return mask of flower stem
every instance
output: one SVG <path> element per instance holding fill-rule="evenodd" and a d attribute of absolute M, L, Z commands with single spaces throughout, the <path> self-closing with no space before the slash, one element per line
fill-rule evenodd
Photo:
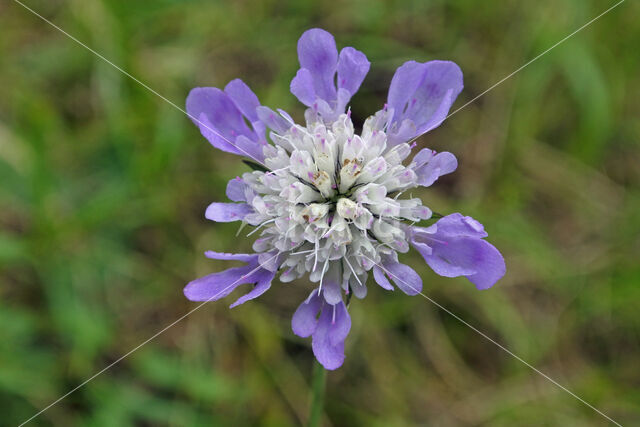
<path fill-rule="evenodd" d="M 320 426 L 323 411 L 326 381 L 326 371 L 320 363 L 314 360 L 312 379 L 312 397 L 308 427 L 316 427 Z"/>

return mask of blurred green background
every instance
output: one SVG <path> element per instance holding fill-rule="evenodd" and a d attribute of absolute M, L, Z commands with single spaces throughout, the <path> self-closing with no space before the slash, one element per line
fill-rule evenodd
<path fill-rule="evenodd" d="M 184 284 L 193 278 L 228 267 L 229 263 L 205 259 L 203 250 L 250 251 L 252 238 L 236 238 L 237 224 L 217 224 L 204 220 L 204 210 L 211 201 L 224 201 L 225 181 L 247 170 L 237 157 L 214 150 L 184 115 L 10 0 L 0 4 L 0 425 L 16 425 L 196 306 L 181 295 Z M 458 171 L 417 194 L 439 213 L 463 212 L 480 220 L 507 261 L 507 275 L 492 290 L 480 292 L 464 279 L 444 279 L 431 272 L 417 254 L 404 258 L 424 276 L 425 293 L 625 426 L 640 422 L 640 35 L 638 2 L 628 1 L 457 114 L 420 140 L 420 146 L 453 152 L 461 161 Z M 318 25 L 334 33 L 339 47 L 351 45 L 365 52 L 373 66 L 351 108 L 357 122 L 381 107 L 394 69 L 406 60 L 450 59 L 461 65 L 466 85 L 454 108 L 460 106 L 613 4 L 609 1 L 396 1 L 340 0 L 326 3 L 296 0 L 240 1 L 44 0 L 26 3 L 181 107 L 192 86 L 222 86 L 241 76 L 268 106 L 285 108 L 300 121 L 304 109 L 287 90 L 297 68 L 296 41 L 304 30 Z M 292 335 L 289 318 L 311 285 L 302 282 L 275 286 L 262 298 L 229 311 L 231 298 L 205 306 L 34 420 L 31 425 L 84 426 L 297 425 L 307 421 L 312 355 L 308 341 Z M 606 426 L 608 421 L 424 299 L 385 291 L 370 283 L 368 298 L 351 303 L 352 324 L 344 367 L 329 374 L 325 426 L 540 426 Z"/>

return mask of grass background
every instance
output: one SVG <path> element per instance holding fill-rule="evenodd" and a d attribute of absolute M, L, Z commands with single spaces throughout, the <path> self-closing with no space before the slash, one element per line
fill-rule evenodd
<path fill-rule="evenodd" d="M 0 7 L 0 425 L 18 424 L 195 306 L 182 296 L 182 286 L 191 279 L 230 265 L 203 257 L 203 250 L 248 251 L 253 239 L 235 238 L 237 224 L 214 224 L 203 219 L 209 202 L 224 200 L 225 181 L 247 170 L 237 157 L 211 149 L 188 118 L 16 4 L 7 0 Z M 417 194 L 439 213 L 462 212 L 480 219 L 507 261 L 507 276 L 492 289 L 481 293 L 463 278 L 444 279 L 431 272 L 416 254 L 404 258 L 423 275 L 425 293 L 624 425 L 640 422 L 640 143 L 639 4 L 628 1 L 420 139 L 420 146 L 453 152 L 460 160 L 459 170 Z M 614 3 L 610 1 L 364 1 L 194 1 L 40 0 L 26 3 L 181 107 L 192 86 L 222 86 L 238 76 L 250 85 L 265 105 L 284 108 L 300 120 L 304 111 L 287 89 L 297 67 L 295 44 L 302 31 L 316 25 L 334 33 L 339 46 L 352 45 L 365 52 L 373 66 L 351 108 L 357 121 L 381 108 L 393 70 L 406 60 L 452 59 L 465 74 L 465 88 L 453 108 L 457 108 Z M 264 297 L 229 311 L 230 299 L 208 304 L 33 421 L 32 425 L 85 426 L 170 425 L 295 425 L 306 422 L 312 358 L 308 340 L 298 339 L 290 330 L 290 316 L 310 287 L 309 283 L 277 284 Z M 344 367 L 329 374 L 325 426 L 405 426 L 608 425 L 605 419 L 422 298 L 387 292 L 370 283 L 369 297 L 351 304 L 352 324 Z"/>

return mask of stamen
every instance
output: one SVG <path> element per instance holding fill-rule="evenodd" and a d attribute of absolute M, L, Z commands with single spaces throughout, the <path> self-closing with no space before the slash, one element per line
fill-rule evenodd
<path fill-rule="evenodd" d="M 324 275 L 326 272 L 329 260 L 329 258 L 328 256 L 323 266 L 323 268 L 321 274 L 320 282 L 319 287 L 319 294 L 322 287 Z"/>
<path fill-rule="evenodd" d="M 312 271 L 315 271 L 317 266 L 318 258 L 318 251 L 319 243 L 318 234 L 316 234 L 315 249 L 314 247 L 315 259 L 313 269 Z"/>
<path fill-rule="evenodd" d="M 260 224 L 252 231 L 248 234 L 247 233 L 247 237 L 251 236 L 253 234 L 259 230 L 259 229 L 265 225 L 276 221 L 277 219 L 278 218 L 273 218 L 273 219 L 266 221 Z"/>
<path fill-rule="evenodd" d="M 350 263 L 347 256 L 346 255 L 343 259 L 347 264 L 351 270 L 358 283 L 362 286 L 364 286 L 360 280 L 358 276 Z"/>
<path fill-rule="evenodd" d="M 314 252 L 314 249 L 310 249 L 312 250 L 308 250 L 292 253 L 288 255 L 296 255 L 303 254 L 307 253 Z"/>

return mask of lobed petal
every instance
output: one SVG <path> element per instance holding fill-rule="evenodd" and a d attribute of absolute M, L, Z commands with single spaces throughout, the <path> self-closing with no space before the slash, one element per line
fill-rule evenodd
<path fill-rule="evenodd" d="M 300 68 L 290 83 L 290 90 L 293 95 L 296 96 L 301 103 L 307 106 L 312 106 L 317 97 L 314 87 L 313 78 L 309 70 L 305 68 Z"/>
<path fill-rule="evenodd" d="M 394 282 L 398 288 L 408 295 L 413 296 L 419 294 L 422 289 L 422 281 L 419 275 L 411 267 L 392 260 L 389 260 L 384 262 L 382 266 L 385 268 L 385 272 Z"/>
<path fill-rule="evenodd" d="M 374 265 L 373 270 L 375 282 L 383 288 L 387 290 L 393 291 L 394 289 L 393 287 L 385 275 L 382 269 L 380 268 L 376 265 Z"/>
<path fill-rule="evenodd" d="M 478 273 L 466 277 L 475 285 L 477 289 L 482 290 L 490 288 L 501 278 L 506 274 L 506 265 L 503 257 L 499 251 L 491 243 L 482 240 L 483 246 L 478 254 L 476 259 L 477 265 L 476 269 Z"/>
<path fill-rule="evenodd" d="M 295 334 L 301 337 L 305 338 L 312 335 L 315 331 L 317 326 L 317 316 L 323 304 L 322 298 L 319 294 L 318 290 L 314 289 L 309 296 L 297 309 L 292 318 L 292 329 Z"/>
<path fill-rule="evenodd" d="M 334 83 L 334 78 L 337 66 L 338 54 L 334 38 L 331 34 L 324 30 L 316 28 L 305 31 L 299 39 L 297 48 L 298 52 L 298 56 L 301 67 L 308 70 L 313 79 L 315 91 L 318 97 L 328 102 L 335 100 L 336 96 L 336 89 Z"/>
<path fill-rule="evenodd" d="M 338 368 L 343 364 L 345 356 L 344 351 L 344 341 L 351 327 L 351 321 L 343 302 L 334 306 L 329 304 L 324 304 L 315 330 L 312 337 L 312 347 L 315 357 L 323 366 L 326 370 L 334 370 Z"/>
<path fill-rule="evenodd" d="M 267 291 L 270 287 L 273 280 L 275 276 L 275 272 L 267 271 L 269 270 L 259 269 L 252 277 L 256 282 L 253 289 L 251 291 L 237 299 L 234 303 L 230 305 L 230 308 L 233 308 L 244 303 L 249 300 L 255 299 Z"/>
<path fill-rule="evenodd" d="M 199 128 L 201 133 L 210 143 L 214 147 L 222 151 L 223 151 L 238 155 L 245 155 L 241 149 L 240 150 L 234 140 L 230 140 L 229 138 L 222 135 L 209 120 L 206 114 L 202 113 L 197 122 L 194 121 Z"/>
<path fill-rule="evenodd" d="M 365 54 L 351 47 L 345 47 L 340 52 L 340 53 L 337 65 L 337 78 L 338 88 L 342 88 L 348 91 L 351 97 L 356 93 L 368 72 L 370 68 L 370 63 Z"/>
<path fill-rule="evenodd" d="M 416 163 L 415 171 L 418 178 L 418 184 L 425 187 L 432 185 L 440 176 L 451 173 L 456 170 L 458 164 L 455 156 L 448 152 L 442 152 L 431 156 L 427 162 L 420 163 L 424 156 L 419 155 L 425 151 L 433 154 L 432 150 L 426 149 L 422 149 L 414 159 Z"/>
<path fill-rule="evenodd" d="M 487 235 L 482 224 L 470 217 L 455 213 L 442 218 L 429 228 L 412 227 L 410 235 L 411 244 L 419 251 L 427 263 L 437 274 L 447 277 L 465 276 L 480 289 L 486 289 L 492 286 L 506 273 L 504 258 L 495 247 L 483 239 Z"/>
<path fill-rule="evenodd" d="M 183 292 L 187 299 L 194 301 L 214 301 L 227 296 L 237 287 L 243 284 L 252 282 L 251 272 L 255 267 L 247 266 L 231 268 L 221 272 L 213 273 L 195 280 L 186 285 Z"/>
<path fill-rule="evenodd" d="M 250 139 L 255 138 L 255 134 L 246 124 L 241 113 L 229 95 L 217 88 L 206 87 L 192 89 L 187 97 L 186 108 L 190 117 L 200 129 L 203 135 L 217 148 L 237 154 L 240 153 L 235 145 L 235 140 L 239 135 L 243 135 Z M 218 139 L 222 139 L 226 144 L 220 144 Z"/>
<path fill-rule="evenodd" d="M 423 256 L 428 265 L 438 274 L 445 277 L 454 277 L 472 275 L 478 273 L 476 258 L 476 254 L 481 252 L 483 240 L 466 237 L 458 237 L 454 238 L 449 238 L 445 241 L 431 242 L 432 255 L 427 256 Z"/>
<path fill-rule="evenodd" d="M 351 325 L 351 320 L 345 304 L 341 302 L 341 303 L 331 306 L 334 311 L 332 321 L 332 326 L 330 331 L 329 340 L 332 345 L 337 345 L 340 343 L 345 341 L 350 331 Z"/>
<path fill-rule="evenodd" d="M 245 182 L 239 176 L 230 180 L 227 185 L 226 190 L 226 194 L 229 199 L 235 202 L 246 202 L 246 196 L 245 192 L 246 186 Z"/>
<path fill-rule="evenodd" d="M 413 61 L 408 61 L 398 67 L 392 78 L 389 88 L 387 102 L 388 107 L 393 109 L 392 122 L 401 122 L 405 109 L 411 97 L 417 90 L 423 80 L 424 70 L 424 64 Z"/>
<path fill-rule="evenodd" d="M 326 302 L 329 304 L 333 305 L 337 304 L 342 301 L 342 292 L 340 284 L 340 280 L 341 276 L 339 267 L 334 262 L 325 274 L 322 280 L 322 292 Z"/>
<path fill-rule="evenodd" d="M 440 235 L 457 236 L 466 236 L 480 238 L 488 237 L 488 235 L 484 229 L 483 225 L 473 218 L 469 216 L 464 216 L 459 213 L 454 213 L 441 218 L 436 224 L 437 231 Z"/>
<path fill-rule="evenodd" d="M 277 113 L 271 109 L 265 106 L 261 106 L 257 108 L 257 113 L 262 123 L 271 129 L 281 134 L 283 134 L 290 129 L 293 124 L 287 121 L 282 115 Z"/>
<path fill-rule="evenodd" d="M 254 212 L 253 208 L 249 205 L 245 203 L 212 203 L 206 208 L 205 217 L 210 220 L 218 222 L 231 222 L 241 220 L 247 215 Z"/>
<path fill-rule="evenodd" d="M 240 79 L 234 79 L 226 85 L 224 91 L 230 98 L 242 114 L 252 123 L 258 121 L 256 110 L 260 103 L 258 98 L 252 90 Z"/>
<path fill-rule="evenodd" d="M 393 111 L 392 128 L 399 129 L 405 120 L 410 120 L 415 124 L 416 132 L 410 138 L 428 132 L 441 124 L 447 116 L 448 111 L 463 87 L 462 73 L 460 69 L 455 63 L 448 61 L 431 61 L 424 63 L 408 61 L 397 69 L 393 77 L 388 94 L 387 104 Z M 402 138 L 406 138 L 406 131 Z"/>
<path fill-rule="evenodd" d="M 258 255 L 254 254 L 242 254 L 226 253 L 210 251 L 206 251 L 205 255 L 207 258 L 220 260 L 237 260 L 245 262 L 256 262 Z"/>

